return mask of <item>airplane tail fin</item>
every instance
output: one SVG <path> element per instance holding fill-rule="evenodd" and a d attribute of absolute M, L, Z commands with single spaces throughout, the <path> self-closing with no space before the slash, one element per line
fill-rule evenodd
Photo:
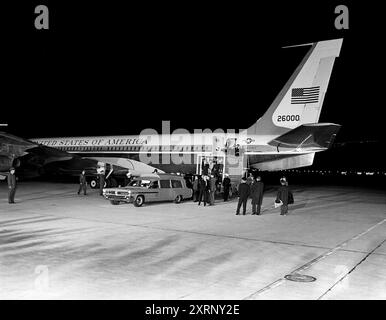
<path fill-rule="evenodd" d="M 328 86 L 335 58 L 339 56 L 343 39 L 332 40 L 324 41 L 308 44 L 312 46 L 300 64 L 280 92 L 264 115 L 253 125 L 248 130 L 248 134 L 258 134 L 279 136 L 301 125 L 318 122 L 324 99 Z"/>

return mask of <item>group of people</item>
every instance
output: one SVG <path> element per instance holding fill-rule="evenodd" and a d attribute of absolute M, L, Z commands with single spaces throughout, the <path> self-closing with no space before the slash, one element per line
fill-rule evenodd
<path fill-rule="evenodd" d="M 238 200 L 236 212 L 236 215 L 240 215 L 240 211 L 242 206 L 242 215 L 246 214 L 248 199 L 251 199 L 252 211 L 252 215 L 261 215 L 261 209 L 264 193 L 264 184 L 260 176 L 254 176 L 250 173 L 247 177 L 243 177 L 238 187 Z M 193 194 L 193 201 L 198 203 L 199 207 L 203 201 L 204 206 L 208 205 L 212 206 L 215 202 L 215 193 L 220 187 L 220 183 L 213 174 L 203 175 L 195 177 L 192 184 Z M 287 215 L 288 211 L 288 205 L 293 203 L 293 195 L 289 188 L 286 177 L 282 177 L 280 180 L 280 186 L 276 196 L 275 207 L 281 207 L 281 215 Z M 225 174 L 222 182 L 223 190 L 223 200 L 228 202 L 231 186 L 231 181 L 228 174 Z"/>
<path fill-rule="evenodd" d="M 202 201 L 205 207 L 208 203 L 211 207 L 215 202 L 215 195 L 216 191 L 220 188 L 220 182 L 214 174 L 207 175 L 195 176 L 194 180 L 192 184 L 193 194 L 193 201 L 198 203 L 200 206 Z M 224 201 L 228 201 L 229 194 L 231 182 L 229 177 L 226 173 L 222 182 L 224 194 Z"/>
<path fill-rule="evenodd" d="M 249 196 L 252 200 L 252 215 L 261 215 L 261 206 L 263 198 L 264 184 L 259 176 L 255 178 L 251 178 L 248 182 L 247 178 L 243 177 L 240 184 L 238 188 L 239 200 L 237 206 L 236 215 L 239 215 L 241 206 L 243 206 L 243 215 L 247 214 L 246 213 L 246 209 L 247 203 Z"/>
<path fill-rule="evenodd" d="M 205 207 L 208 203 L 210 205 L 214 205 L 215 199 L 215 193 L 217 188 L 216 183 L 216 181 L 213 174 L 209 176 L 207 175 L 204 175 L 200 176 L 195 176 L 192 187 L 193 191 L 193 201 L 198 203 L 200 206 L 202 201 Z"/>
<path fill-rule="evenodd" d="M 260 215 L 264 192 L 264 184 L 261 180 L 261 176 L 253 177 L 251 175 L 247 178 L 243 177 L 240 184 L 238 188 L 239 198 L 237 206 L 236 215 L 240 215 L 241 205 L 243 208 L 243 215 L 247 214 L 246 213 L 247 202 L 249 198 L 251 198 L 252 210 L 252 215 Z M 281 211 L 280 215 L 287 215 L 288 211 L 288 205 L 294 202 L 293 198 L 293 194 L 289 188 L 288 183 L 285 177 L 283 177 L 279 180 L 281 185 L 278 190 L 275 202 L 275 207 L 280 205 Z"/>
<path fill-rule="evenodd" d="M 238 188 L 238 193 L 239 197 L 236 211 L 236 215 L 240 215 L 240 210 L 243 206 L 243 215 L 246 215 L 247 201 L 251 197 L 252 211 L 252 215 L 260 215 L 264 192 L 264 184 L 261 180 L 260 176 L 254 177 L 250 174 L 247 178 L 243 177 Z M 220 186 L 219 180 L 212 174 L 207 175 L 196 176 L 192 184 L 193 194 L 193 201 L 198 203 L 199 207 L 203 201 L 204 206 L 208 205 L 213 206 L 215 202 L 215 194 Z M 284 177 L 279 180 L 281 185 L 278 190 L 275 202 L 275 207 L 280 205 L 281 211 L 281 215 L 287 215 L 288 211 L 288 205 L 294 203 L 293 195 L 288 186 L 288 181 Z M 14 199 L 15 197 L 17 181 L 14 168 L 11 168 L 7 178 L 9 188 L 8 201 L 11 204 L 15 203 Z M 228 174 L 225 174 L 222 182 L 223 190 L 223 200 L 228 201 L 230 192 L 231 182 Z M 87 193 L 87 183 L 84 169 L 79 176 L 79 183 L 78 196 L 82 191 L 85 196 Z M 102 196 L 105 179 L 104 172 L 99 172 L 100 195 Z"/>

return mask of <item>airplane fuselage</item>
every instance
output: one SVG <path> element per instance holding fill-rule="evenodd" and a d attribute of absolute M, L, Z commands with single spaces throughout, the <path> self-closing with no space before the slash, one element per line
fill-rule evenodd
<path fill-rule="evenodd" d="M 203 157 L 215 157 L 220 158 L 230 166 L 245 166 L 245 160 L 249 166 L 262 162 L 280 159 L 296 155 L 296 156 L 323 150 L 296 150 L 292 148 L 279 148 L 266 144 L 276 136 L 264 135 L 248 135 L 244 130 L 240 134 L 230 133 L 201 133 L 170 135 L 148 135 L 112 136 L 98 137 L 94 136 L 86 137 L 48 138 L 30 139 L 33 142 L 54 148 L 70 153 L 74 153 L 89 158 L 126 158 L 146 163 L 154 167 L 170 172 L 180 171 L 192 173 L 197 172 L 197 164 L 201 163 Z"/>

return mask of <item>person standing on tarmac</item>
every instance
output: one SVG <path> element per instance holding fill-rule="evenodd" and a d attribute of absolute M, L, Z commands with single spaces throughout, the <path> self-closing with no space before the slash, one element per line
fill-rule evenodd
<path fill-rule="evenodd" d="M 193 202 L 197 202 L 198 201 L 199 185 L 199 180 L 197 176 L 194 177 L 193 186 L 192 185 L 193 189 Z"/>
<path fill-rule="evenodd" d="M 228 201 L 229 193 L 230 189 L 231 181 L 228 174 L 225 174 L 225 176 L 222 183 L 223 185 L 223 192 L 224 192 L 223 196 L 224 202 Z"/>
<path fill-rule="evenodd" d="M 7 176 L 7 180 L 9 192 L 8 197 L 8 203 L 11 204 L 15 204 L 14 199 L 16 191 L 17 183 L 16 179 L 15 170 L 12 166 L 9 173 Z"/>
<path fill-rule="evenodd" d="M 251 186 L 252 209 L 252 215 L 260 215 L 261 207 L 263 198 L 264 184 L 261 180 L 261 176 L 257 176 L 255 180 L 254 178 L 252 185 Z"/>
<path fill-rule="evenodd" d="M 238 191 L 239 195 L 239 199 L 237 207 L 236 215 L 239 215 L 240 213 L 240 209 L 242 204 L 243 206 L 243 215 L 247 214 L 246 213 L 246 207 L 248 198 L 250 194 L 250 189 L 249 185 L 248 185 L 245 177 L 243 177 L 239 186 Z"/>
<path fill-rule="evenodd" d="M 216 180 L 213 174 L 211 174 L 209 182 L 209 192 L 210 198 L 209 196 L 210 201 L 209 201 L 211 206 L 213 206 L 215 202 L 215 198 L 216 184 Z"/>
<path fill-rule="evenodd" d="M 79 184 L 78 196 L 83 189 L 84 195 L 86 195 L 87 183 L 85 175 L 85 170 L 82 170 L 81 174 L 80 174 L 79 178 L 80 186 Z"/>
<path fill-rule="evenodd" d="M 293 196 L 291 191 L 289 190 L 288 183 L 284 177 L 280 179 L 281 186 L 279 187 L 276 199 L 276 202 L 282 202 L 280 215 L 287 215 L 288 211 L 288 204 L 292 204 L 293 202 Z"/>
<path fill-rule="evenodd" d="M 103 190 L 105 183 L 105 173 L 103 169 L 101 169 L 99 173 L 99 184 L 100 196 L 104 195 L 103 194 Z"/>
<path fill-rule="evenodd" d="M 207 183 L 205 177 L 206 176 L 202 176 L 200 180 L 199 181 L 199 201 L 198 205 L 200 206 L 202 200 L 204 202 L 204 206 L 206 206 L 207 198 L 206 192 L 207 188 Z"/>

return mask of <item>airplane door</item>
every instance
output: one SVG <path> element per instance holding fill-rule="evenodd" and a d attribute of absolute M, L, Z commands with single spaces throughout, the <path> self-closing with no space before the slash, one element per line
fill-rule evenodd
<path fill-rule="evenodd" d="M 226 146 L 226 155 L 227 173 L 232 176 L 241 176 L 245 170 L 247 166 L 247 156 L 244 156 L 244 151 L 237 141 L 237 138 L 229 138 L 231 139 L 227 139 Z"/>
<path fill-rule="evenodd" d="M 222 156 L 215 156 L 199 155 L 198 158 L 197 169 L 196 174 L 203 175 L 208 175 L 212 174 L 216 177 L 215 178 L 222 181 L 224 173 L 225 173 L 225 156 L 221 155 Z"/>
<path fill-rule="evenodd" d="M 225 150 L 228 155 L 240 156 L 240 146 L 237 142 L 237 138 L 229 138 L 228 140 L 227 138 Z"/>
<path fill-rule="evenodd" d="M 218 136 L 213 136 L 213 140 L 212 145 L 213 143 L 212 149 L 212 153 L 215 155 L 220 155 L 224 150 L 224 137 Z"/>

